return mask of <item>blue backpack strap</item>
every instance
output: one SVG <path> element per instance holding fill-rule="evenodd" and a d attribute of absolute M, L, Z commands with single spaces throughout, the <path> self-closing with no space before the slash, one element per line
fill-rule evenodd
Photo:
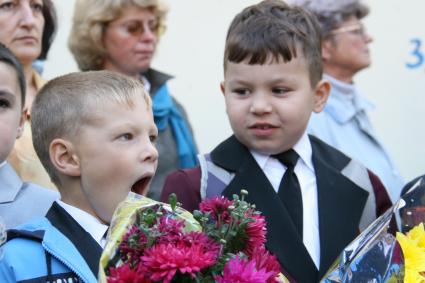
<path fill-rule="evenodd" d="M 214 164 L 211 160 L 210 154 L 206 154 L 204 155 L 198 155 L 198 159 L 200 164 L 201 172 L 201 182 L 200 191 L 201 199 L 210 198 L 221 195 L 224 190 L 234 177 L 235 174 L 228 171 Z"/>

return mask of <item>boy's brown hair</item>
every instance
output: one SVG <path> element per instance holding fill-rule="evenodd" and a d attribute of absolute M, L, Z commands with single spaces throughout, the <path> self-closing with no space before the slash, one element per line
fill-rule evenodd
<path fill-rule="evenodd" d="M 250 64 L 263 64 L 270 60 L 270 56 L 277 61 L 282 59 L 287 62 L 298 56 L 304 56 L 308 65 L 311 85 L 314 86 L 321 80 L 323 69 L 321 55 L 321 36 L 320 27 L 315 17 L 301 7 L 291 7 L 282 1 L 276 0 L 265 0 L 258 4 L 247 7 L 234 18 L 229 28 L 225 43 L 224 66 L 225 71 L 227 62 L 239 63 L 245 60 Z M 297 54 L 300 50 L 303 54 Z"/>
<path fill-rule="evenodd" d="M 48 82 L 40 91 L 36 97 L 32 107 L 31 118 L 31 125 L 34 148 L 41 162 L 48 173 L 53 183 L 60 186 L 60 181 L 55 167 L 50 159 L 49 150 L 51 142 L 57 138 L 64 138 L 69 139 L 74 138 L 78 139 L 79 130 L 85 125 L 93 119 L 93 110 L 97 108 L 101 109 L 102 103 L 111 102 L 129 107 L 133 107 L 135 97 L 142 97 L 146 102 L 148 110 L 151 106 L 151 100 L 143 85 L 140 81 L 121 74 L 108 71 L 93 71 L 85 72 L 73 73 L 56 78 Z"/>

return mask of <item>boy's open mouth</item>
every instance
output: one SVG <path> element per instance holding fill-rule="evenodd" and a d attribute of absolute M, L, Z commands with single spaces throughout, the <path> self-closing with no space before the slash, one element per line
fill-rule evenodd
<path fill-rule="evenodd" d="M 147 192 L 148 186 L 153 176 L 144 176 L 133 184 L 131 188 L 131 191 L 138 194 L 143 195 Z"/>

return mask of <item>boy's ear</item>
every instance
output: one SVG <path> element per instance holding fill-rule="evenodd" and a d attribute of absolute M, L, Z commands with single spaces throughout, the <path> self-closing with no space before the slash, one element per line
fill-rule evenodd
<path fill-rule="evenodd" d="M 325 80 L 321 80 L 317 85 L 315 89 L 315 94 L 314 92 L 315 99 L 313 111 L 317 113 L 321 112 L 325 106 L 330 93 L 331 86 L 329 81 Z"/>
<path fill-rule="evenodd" d="M 77 177 L 81 175 L 80 165 L 80 161 L 78 157 L 75 153 L 73 144 L 70 141 L 59 138 L 53 140 L 50 145 L 49 152 L 50 157 L 51 161 L 57 170 L 62 174 L 68 176 Z"/>
<path fill-rule="evenodd" d="M 225 89 L 224 82 L 223 80 L 220 84 L 220 89 L 223 95 L 225 94 Z"/>
<path fill-rule="evenodd" d="M 25 120 L 26 112 L 23 110 L 22 110 L 20 119 L 19 124 L 17 131 L 17 135 L 16 137 L 17 139 L 21 137 L 23 133 L 24 129 Z"/>

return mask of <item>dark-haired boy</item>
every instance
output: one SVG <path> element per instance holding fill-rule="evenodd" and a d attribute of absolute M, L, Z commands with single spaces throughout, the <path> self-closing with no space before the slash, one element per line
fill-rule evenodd
<path fill-rule="evenodd" d="M 391 202 L 379 179 L 363 166 L 316 138 L 306 134 L 306 127 L 312 112 L 320 112 L 325 105 L 329 92 L 329 83 L 321 80 L 322 73 L 320 29 L 315 19 L 300 8 L 290 7 L 281 1 L 269 0 L 246 8 L 234 18 L 228 32 L 224 57 L 224 81 L 221 86 L 225 99 L 227 113 L 234 135 L 216 147 L 211 153 L 200 158 L 200 167 L 176 172 L 168 176 L 161 199 L 166 200 L 169 193 L 175 192 L 183 206 L 190 210 L 195 209 L 202 198 L 220 195 L 230 197 L 244 189 L 250 191 L 246 201 L 255 204 L 267 219 L 267 248 L 278 257 L 284 271 L 300 283 L 317 282 L 324 274 L 343 248 L 365 227 L 387 208 L 391 206 Z"/>
<path fill-rule="evenodd" d="M 22 135 L 24 119 L 23 113 L 23 109 L 25 98 L 25 79 L 21 65 L 18 60 L 7 47 L 0 43 L 0 216 L 4 220 L 6 228 L 12 228 L 33 218 L 44 216 L 50 206 L 55 199 L 59 198 L 59 193 L 42 188 L 34 184 L 23 182 L 9 163 L 6 161 L 13 148 L 16 139 Z"/>

